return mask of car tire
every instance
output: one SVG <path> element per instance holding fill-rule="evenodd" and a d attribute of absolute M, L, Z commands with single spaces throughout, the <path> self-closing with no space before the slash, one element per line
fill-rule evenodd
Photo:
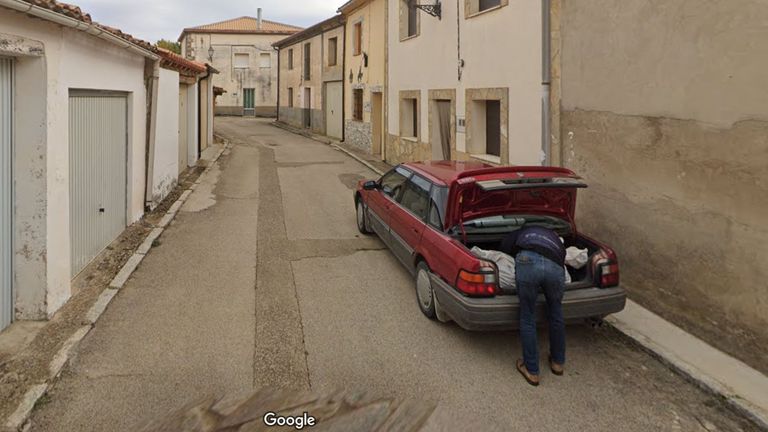
<path fill-rule="evenodd" d="M 416 287 L 416 295 L 419 308 L 424 315 L 431 320 L 436 320 L 436 315 L 434 293 L 431 284 L 430 276 L 431 272 L 428 265 L 423 260 L 417 264 L 415 281 Z"/>
<path fill-rule="evenodd" d="M 356 213 L 357 227 L 360 233 L 367 235 L 372 234 L 368 220 L 367 209 L 365 205 L 359 198 L 356 203 Z"/>

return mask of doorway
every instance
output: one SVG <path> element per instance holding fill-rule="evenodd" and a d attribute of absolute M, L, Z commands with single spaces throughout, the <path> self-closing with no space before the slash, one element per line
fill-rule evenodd
<path fill-rule="evenodd" d="M 255 116 L 255 88 L 244 88 L 243 90 L 244 116 Z"/>
<path fill-rule="evenodd" d="M 383 160 L 384 156 L 383 145 L 384 141 L 383 130 L 384 132 L 383 123 L 384 123 L 383 116 L 383 93 L 371 93 L 371 102 L 372 140 L 372 146 L 371 153 Z"/>
<path fill-rule="evenodd" d="M 343 81 L 329 82 L 325 84 L 326 88 L 325 104 L 326 126 L 326 134 L 330 137 L 341 140 L 343 137 Z"/>
<path fill-rule="evenodd" d="M 432 160 L 451 160 L 451 118 L 452 100 L 437 99 L 432 101 L 431 136 L 431 156 Z"/>
<path fill-rule="evenodd" d="M 0 58 L 0 331 L 10 325 L 13 319 L 13 296 L 12 292 L 13 272 L 13 225 L 12 220 L 13 210 L 13 176 L 12 172 L 13 148 L 13 96 L 14 64 L 11 58 Z"/>
<path fill-rule="evenodd" d="M 311 88 L 308 87 L 304 89 L 304 119 L 303 123 L 305 128 L 310 129 L 312 125 L 311 118 L 311 97 L 312 95 Z"/>
<path fill-rule="evenodd" d="M 70 227 L 71 245 L 71 273 L 72 279 L 124 231 L 127 221 L 127 168 L 128 104 L 126 95 L 106 92 L 70 91 L 69 102 Z"/>

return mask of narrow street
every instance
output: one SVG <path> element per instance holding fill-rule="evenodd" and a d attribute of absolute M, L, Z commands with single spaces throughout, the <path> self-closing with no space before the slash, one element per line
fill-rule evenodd
<path fill-rule="evenodd" d="M 564 378 L 544 371 L 540 388 L 529 387 L 515 371 L 514 361 L 521 356 L 518 333 L 469 333 L 452 324 L 430 322 L 418 311 L 412 278 L 376 238 L 358 234 L 351 196 L 358 179 L 377 177 L 368 168 L 333 148 L 272 126 L 268 120 L 218 117 L 217 132 L 233 144 L 186 203 L 175 220 L 83 342 L 59 381 L 32 414 L 32 431 L 135 431 L 148 421 L 211 395 L 231 394 L 263 387 L 284 387 L 325 391 L 341 388 L 366 390 L 376 394 L 431 400 L 440 403 L 427 430 L 507 430 L 572 431 L 716 431 L 752 430 L 753 426 L 628 341 L 615 330 L 584 325 L 568 327 L 568 364 Z"/>

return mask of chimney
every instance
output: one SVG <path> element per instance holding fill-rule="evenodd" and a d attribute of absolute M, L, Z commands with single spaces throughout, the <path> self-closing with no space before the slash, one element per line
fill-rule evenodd
<path fill-rule="evenodd" d="M 262 8 L 258 8 L 257 11 L 257 28 L 258 30 L 262 30 Z"/>

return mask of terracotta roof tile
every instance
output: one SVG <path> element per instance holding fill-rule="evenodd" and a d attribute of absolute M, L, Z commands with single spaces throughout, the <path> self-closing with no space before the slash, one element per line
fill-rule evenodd
<path fill-rule="evenodd" d="M 260 30 L 258 27 L 258 19 L 252 17 L 244 16 L 237 18 L 223 21 L 184 29 L 183 33 L 235 33 L 258 34 L 292 34 L 302 30 L 303 28 L 295 26 L 267 20 L 262 20 L 262 26 Z"/>
<path fill-rule="evenodd" d="M 205 64 L 200 62 L 189 60 L 181 56 L 163 48 L 158 47 L 157 52 L 161 58 L 161 65 L 181 72 L 182 74 L 193 75 L 206 72 L 207 68 Z"/>
<path fill-rule="evenodd" d="M 129 34 L 123 32 L 119 29 L 93 22 L 90 15 L 84 12 L 77 6 L 52 0 L 25 0 L 25 2 L 30 4 L 89 24 L 93 24 L 129 42 L 139 46 L 151 52 L 157 51 L 152 44 L 143 40 L 136 38 Z"/>

